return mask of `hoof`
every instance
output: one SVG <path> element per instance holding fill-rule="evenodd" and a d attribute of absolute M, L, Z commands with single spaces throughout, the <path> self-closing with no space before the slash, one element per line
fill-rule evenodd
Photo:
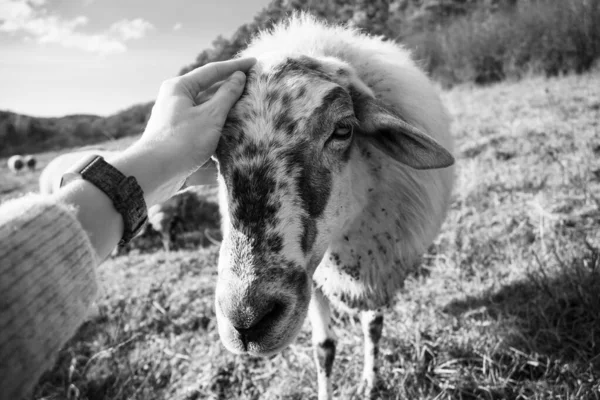
<path fill-rule="evenodd" d="M 365 379 L 363 379 L 357 389 L 355 394 L 354 399 L 362 399 L 373 400 L 384 399 L 382 391 L 378 381 L 368 381 Z"/>

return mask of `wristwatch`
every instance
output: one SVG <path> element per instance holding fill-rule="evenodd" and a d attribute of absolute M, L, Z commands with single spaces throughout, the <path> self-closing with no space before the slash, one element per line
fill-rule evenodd
<path fill-rule="evenodd" d="M 115 208 L 122 216 L 124 224 L 124 230 L 122 238 L 119 242 L 119 246 L 125 245 L 142 230 L 147 221 L 147 209 L 143 195 L 143 191 L 133 176 L 127 177 L 116 168 L 104 160 L 102 156 L 92 154 L 83 158 L 73 166 L 62 176 L 60 186 L 62 187 L 74 180 L 81 178 L 93 184 L 107 195 L 111 200 Z"/>

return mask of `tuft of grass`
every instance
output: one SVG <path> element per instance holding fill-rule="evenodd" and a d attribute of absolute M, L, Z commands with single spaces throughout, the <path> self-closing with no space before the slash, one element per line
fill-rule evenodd
<path fill-rule="evenodd" d="M 548 79 L 538 78 L 484 88 L 458 87 L 442 95 L 454 119 L 453 132 L 457 142 L 457 184 L 452 207 L 441 234 L 424 257 L 421 269 L 410 277 L 385 316 L 381 350 L 380 381 L 378 399 L 600 399 L 600 270 L 600 92 L 600 74 Z M 56 366 L 42 378 L 32 399 L 189 399 L 316 399 L 316 371 L 313 365 L 309 322 L 292 345 L 276 356 L 265 358 L 231 355 L 220 343 L 216 327 L 213 303 L 218 251 L 215 246 L 204 249 L 136 254 L 109 260 L 99 268 L 98 275 L 104 291 L 98 301 L 99 309 L 62 351 Z M 353 399 L 362 371 L 362 336 L 358 316 L 335 311 L 333 328 L 339 338 L 333 380 L 335 396 L 342 399 Z"/>

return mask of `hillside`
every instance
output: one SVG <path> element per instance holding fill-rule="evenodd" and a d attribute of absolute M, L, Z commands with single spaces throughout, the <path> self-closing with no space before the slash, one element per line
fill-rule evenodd
<path fill-rule="evenodd" d="M 107 117 L 103 117 L 92 115 L 71 115 L 55 118 L 42 118 L 29 116 L 6 111 L 0 111 L 0 156 L 8 156 L 14 154 L 29 154 L 65 148 L 92 144 L 139 134 L 143 131 L 149 117 L 153 102 L 136 105 Z"/>
<path fill-rule="evenodd" d="M 424 257 L 420 273 L 410 277 L 390 311 L 386 311 L 382 342 L 380 399 L 547 399 L 554 398 L 595 399 L 600 391 L 600 161 L 600 92 L 600 72 L 552 79 L 538 78 L 481 88 L 464 86 L 442 93 L 453 117 L 453 132 L 457 142 L 458 182 L 449 216 L 438 239 Z M 298 339 L 282 353 L 267 359 L 230 355 L 219 342 L 213 309 L 218 249 L 214 247 L 192 251 L 132 255 L 108 260 L 97 271 L 103 290 L 98 303 L 100 312 L 83 325 L 74 339 L 64 348 L 54 369 L 42 378 L 33 399 L 141 400 L 178 399 L 316 399 L 316 383 L 308 321 Z M 335 313 L 333 328 L 339 340 L 333 383 L 336 396 L 346 400 L 356 389 L 362 366 L 361 328 L 357 316 Z"/>
<path fill-rule="evenodd" d="M 102 148 L 108 150 L 123 150 L 137 139 L 140 135 L 135 135 L 113 140 L 100 142 L 86 146 L 68 146 L 60 147 L 54 150 L 41 152 L 36 154 L 37 163 L 35 171 L 23 170 L 17 174 L 13 174 L 8 168 L 7 163 L 7 159 L 0 155 L 0 202 L 15 197 L 22 193 L 35 192 L 39 191 L 39 185 L 38 180 L 41 172 L 49 162 L 61 153 L 84 148 Z"/>

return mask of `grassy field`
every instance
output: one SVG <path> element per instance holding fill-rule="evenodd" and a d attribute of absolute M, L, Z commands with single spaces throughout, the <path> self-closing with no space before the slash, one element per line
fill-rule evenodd
<path fill-rule="evenodd" d="M 442 95 L 454 118 L 453 131 L 457 140 L 458 178 L 453 205 L 442 232 L 423 260 L 419 274 L 412 275 L 386 315 L 381 348 L 380 399 L 600 399 L 600 90 L 600 73 L 553 79 L 537 78 L 485 88 L 459 87 Z M 316 373 L 313 364 L 308 321 L 298 339 L 282 353 L 267 359 L 228 354 L 219 341 L 213 308 L 217 247 L 194 251 L 160 252 L 117 257 L 100 266 L 97 274 L 104 288 L 99 300 L 99 313 L 83 325 L 75 338 L 64 348 L 54 369 L 44 376 L 35 391 L 34 399 L 316 399 Z M 357 316 L 337 313 L 333 318 L 339 342 L 333 381 L 337 399 L 351 398 L 360 378 L 362 363 L 362 337 Z M 35 188 L 35 173 L 11 179 L 3 169 L 0 190 L 4 196 Z M 44 162 L 52 155 L 40 155 Z"/>

